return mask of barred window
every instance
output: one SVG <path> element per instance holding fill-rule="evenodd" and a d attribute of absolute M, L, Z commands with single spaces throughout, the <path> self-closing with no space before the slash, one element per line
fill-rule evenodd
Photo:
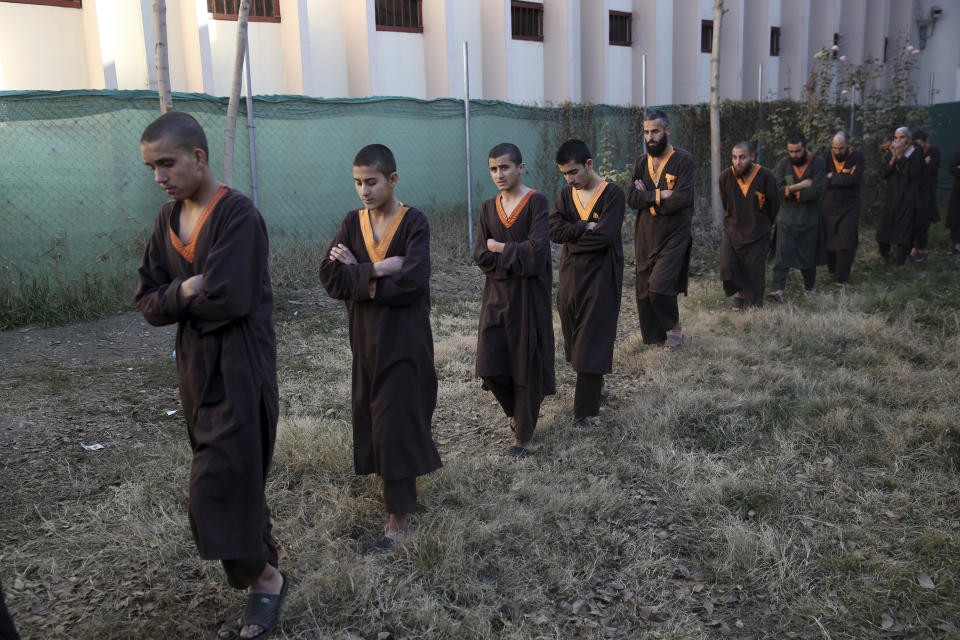
<path fill-rule="evenodd" d="M 780 55 L 780 27 L 771 27 L 770 32 L 770 40 L 769 55 L 775 57 Z"/>
<path fill-rule="evenodd" d="M 423 32 L 422 9 L 422 0 L 375 0 L 375 21 L 377 30 L 388 31 Z"/>
<path fill-rule="evenodd" d="M 0 0 L 0 2 L 6 2 L 24 4 L 43 5 L 50 6 L 74 8 L 81 8 L 82 4 L 81 0 Z"/>
<path fill-rule="evenodd" d="M 279 0 L 250 0 L 248 19 L 255 22 L 280 22 Z M 207 9 L 212 18 L 223 20 L 237 20 L 241 0 L 207 0 Z"/>
<path fill-rule="evenodd" d="M 513 39 L 524 40 L 543 41 L 543 5 L 539 3 L 525 2 L 514 0 L 511 4 L 511 27 Z"/>
<path fill-rule="evenodd" d="M 628 46 L 632 46 L 632 14 L 628 12 L 609 11 L 609 44 L 613 45 Z"/>
<path fill-rule="evenodd" d="M 702 20 L 701 25 L 701 34 L 700 51 L 703 53 L 712 53 L 713 35 L 713 20 Z"/>

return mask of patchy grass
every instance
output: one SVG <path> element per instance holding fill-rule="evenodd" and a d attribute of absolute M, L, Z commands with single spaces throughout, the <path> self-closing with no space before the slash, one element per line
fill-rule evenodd
<path fill-rule="evenodd" d="M 640 344 L 630 276 L 625 285 L 610 401 L 595 432 L 572 428 L 572 373 L 557 350 L 559 394 L 545 401 L 533 458 L 515 465 L 500 456 L 510 434 L 504 416 L 472 376 L 481 279 L 458 223 L 434 221 L 433 325 L 440 397 L 433 425 L 445 468 L 421 479 L 416 538 L 393 555 L 367 560 L 364 552 L 379 538 L 384 521 L 378 480 L 353 476 L 350 421 L 350 356 L 343 307 L 314 285 L 316 255 L 305 245 L 278 279 L 277 324 L 282 411 L 268 494 L 282 548 L 282 566 L 295 579 L 278 638 L 778 638 L 957 637 L 960 632 L 960 481 L 956 478 L 960 447 L 960 316 L 959 262 L 941 254 L 946 241 L 935 233 L 933 259 L 896 270 L 880 263 L 866 234 L 848 290 L 836 295 L 821 270 L 820 298 L 802 299 L 798 274 L 790 274 L 786 303 L 740 314 L 727 311 L 712 256 L 703 256 L 681 313 L 691 340 L 673 355 Z M 201 638 L 208 623 L 240 605 L 241 596 L 225 587 L 218 564 L 197 560 L 185 513 L 190 456 L 177 401 L 175 370 L 167 348 L 144 354 L 134 333 L 111 362 L 37 356 L 7 365 L 0 383 L 0 567 L 10 606 L 25 638 Z M 102 451 L 84 451 L 79 443 L 104 443 Z"/>

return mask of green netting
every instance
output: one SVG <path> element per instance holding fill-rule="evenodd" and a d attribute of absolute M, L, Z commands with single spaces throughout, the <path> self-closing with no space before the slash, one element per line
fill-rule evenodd
<path fill-rule="evenodd" d="M 145 91 L 0 92 L 0 221 L 6 230 L 0 241 L 3 274 L 42 273 L 53 264 L 58 274 L 114 269 L 131 270 L 164 197 L 139 155 L 138 141 L 143 128 L 160 113 L 156 93 Z M 296 96 L 260 96 L 253 101 L 260 205 L 276 248 L 292 240 L 310 242 L 326 237 L 345 212 L 359 204 L 352 184 L 351 163 L 356 150 L 377 141 L 393 148 L 399 164 L 399 198 L 430 213 L 459 210 L 466 242 L 466 174 L 463 102 L 450 99 L 374 98 L 327 100 Z M 486 153 L 496 143 L 509 140 L 521 147 L 528 170 L 528 183 L 552 195 L 561 183 L 552 158 L 557 145 L 568 136 L 586 140 L 607 168 L 623 170 L 641 149 L 638 109 L 603 106 L 530 107 L 493 101 L 471 102 L 472 193 L 474 208 L 496 191 L 487 174 Z M 698 158 L 699 202 L 707 202 L 709 181 L 707 111 L 706 107 L 666 107 L 674 119 L 674 140 Z M 208 133 L 213 170 L 220 174 L 227 99 L 179 92 L 173 96 L 175 108 L 194 115 Z M 960 131 L 949 123 L 960 121 L 960 102 L 933 106 L 928 123 L 947 160 L 960 145 Z M 236 136 L 233 186 L 251 193 L 250 166 L 245 105 L 241 104 Z M 760 106 L 743 103 L 735 117 L 723 122 L 726 146 L 763 126 Z M 950 179 L 945 176 L 940 185 L 949 189 Z"/>

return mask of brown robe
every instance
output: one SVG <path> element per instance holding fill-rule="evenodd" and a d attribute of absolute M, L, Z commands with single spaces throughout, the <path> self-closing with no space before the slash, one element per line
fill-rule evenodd
<path fill-rule="evenodd" d="M 916 223 L 928 226 L 932 223 L 941 221 L 937 196 L 937 190 L 941 160 L 941 152 L 936 145 L 929 144 L 926 150 L 921 149 L 923 153 L 924 167 L 924 182 L 918 194 L 917 217 Z"/>
<path fill-rule="evenodd" d="M 561 322 L 566 358 L 577 373 L 605 374 L 612 371 L 614 344 L 621 300 L 624 262 L 621 229 L 625 212 L 623 190 L 615 184 L 607 182 L 595 195 L 594 202 L 582 210 L 570 184 L 563 188 L 550 215 L 550 240 L 563 246 L 560 254 L 557 305 Z M 591 232 L 585 229 L 591 220 L 598 224 Z"/>
<path fill-rule="evenodd" d="M 727 296 L 742 290 L 761 294 L 765 287 L 765 265 L 769 247 L 771 230 L 779 209 L 780 200 L 774 175 L 766 168 L 754 163 L 752 170 L 741 181 L 730 166 L 721 173 L 719 180 L 720 195 L 724 210 L 723 227 L 720 249 L 719 271 Z"/>
<path fill-rule="evenodd" d="M 184 247 L 177 236 L 182 203 L 169 202 L 161 208 L 139 270 L 136 304 L 147 321 L 156 326 L 177 323 L 176 352 L 182 404 L 193 454 L 189 495 L 190 522 L 201 557 L 207 559 L 262 558 L 271 527 L 263 488 L 273 452 L 279 410 L 276 371 L 276 346 L 272 318 L 273 294 L 268 269 L 268 239 L 264 220 L 249 199 L 239 192 L 223 186 L 197 225 L 190 243 Z M 198 273 L 203 275 L 202 292 L 186 303 L 178 291 L 182 282 Z"/>
<path fill-rule="evenodd" d="M 952 229 L 960 229 L 960 149 L 954 155 L 948 170 L 954 180 L 949 201 L 948 211 L 945 222 L 946 227 Z"/>
<path fill-rule="evenodd" d="M 920 191 L 924 184 L 924 166 L 922 150 L 915 146 L 911 154 L 897 159 L 890 165 L 890 153 L 884 157 L 881 173 L 887 184 L 887 197 L 877 223 L 876 238 L 879 243 L 892 244 L 911 245 Z"/>
<path fill-rule="evenodd" d="M 861 151 L 853 150 L 843 162 L 836 161 L 831 151 L 827 150 L 823 155 L 827 174 L 833 174 L 826 181 L 826 186 L 822 201 L 822 206 L 826 228 L 827 242 L 827 251 L 832 252 L 843 250 L 854 250 L 858 247 L 859 231 L 860 193 L 865 167 L 865 158 Z"/>
<path fill-rule="evenodd" d="M 345 300 L 349 317 L 349 337 L 353 356 L 352 377 L 352 412 L 355 472 L 359 475 L 376 473 L 386 480 L 396 480 L 426 474 L 442 466 L 431 432 L 431 421 L 437 398 L 437 378 L 434 366 L 433 342 L 430 321 L 430 259 L 429 226 L 426 216 L 417 209 L 404 207 L 405 211 L 375 244 L 371 232 L 364 233 L 365 210 L 351 210 L 343 220 L 330 246 L 343 243 L 354 255 L 359 264 L 349 265 L 330 259 L 328 249 L 319 271 L 320 281 L 331 297 Z M 373 263 L 392 256 L 403 256 L 403 267 L 397 275 L 371 280 Z"/>
<path fill-rule="evenodd" d="M 549 232 L 549 202 L 545 194 L 531 190 L 508 219 L 499 203 L 500 196 L 484 201 L 479 217 L 474 247 L 474 260 L 486 276 L 479 321 L 476 367 L 477 377 L 510 376 L 516 386 L 526 386 L 532 395 L 541 397 L 555 393 L 554 358 L 554 340 L 551 299 L 552 291 L 552 268 Z M 506 244 L 502 253 L 491 252 L 486 247 L 489 238 Z"/>
<path fill-rule="evenodd" d="M 645 298 L 651 293 L 673 296 L 687 292 L 690 257 L 694 200 L 695 165 L 691 155 L 682 149 L 674 148 L 670 157 L 665 159 L 658 168 L 659 175 L 652 175 L 648 154 L 639 157 L 635 164 L 628 190 L 627 200 L 629 205 L 637 211 L 634 240 L 636 257 L 636 286 L 638 299 Z M 660 202 L 660 190 L 673 190 L 672 196 Z M 641 180 L 646 190 L 642 192 L 633 186 L 635 180 Z"/>

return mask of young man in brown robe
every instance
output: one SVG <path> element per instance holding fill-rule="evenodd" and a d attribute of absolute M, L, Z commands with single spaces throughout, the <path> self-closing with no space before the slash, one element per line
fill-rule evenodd
<path fill-rule="evenodd" d="M 953 246 L 949 253 L 955 256 L 960 254 L 960 149 L 954 155 L 949 168 L 949 172 L 954 179 L 946 218 L 945 225 L 950 231 Z"/>
<path fill-rule="evenodd" d="M 636 296 L 641 333 L 644 344 L 663 344 L 667 351 L 681 348 L 683 341 L 683 331 L 679 316 L 678 295 L 687 292 L 692 233 L 695 166 L 691 154 L 670 145 L 671 126 L 667 115 L 661 111 L 652 111 L 646 115 L 643 123 L 647 152 L 636 160 L 627 194 L 627 203 L 637 211 L 635 230 L 636 278 Z"/>
<path fill-rule="evenodd" d="M 416 478 L 442 467 L 432 435 L 431 422 L 438 395 L 430 320 L 430 263 L 429 224 L 424 213 L 397 200 L 394 190 L 399 178 L 394 157 L 386 146 L 372 143 L 359 151 L 353 162 L 354 183 L 364 208 L 352 210 L 346 215 L 319 270 L 320 281 L 331 297 L 345 300 L 349 316 L 349 333 L 352 356 L 352 413 L 355 473 L 361 475 L 375 473 L 382 478 L 384 501 L 388 517 L 385 536 L 374 546 L 374 552 L 388 551 L 409 536 L 408 515 L 416 511 Z"/>
<path fill-rule="evenodd" d="M 746 308 L 762 306 L 765 283 L 765 270 L 772 226 L 779 210 L 779 197 L 773 173 L 756 163 L 756 153 L 751 143 L 744 141 L 735 145 L 732 150 L 732 166 L 725 169 L 720 175 L 719 186 L 724 211 L 719 270 L 725 293 L 734 296 L 732 310 L 740 311 Z"/>
<path fill-rule="evenodd" d="M 551 300 L 552 290 L 552 269 L 549 233 L 549 201 L 545 195 L 522 183 L 524 166 L 519 148 L 510 143 L 502 143 L 490 150 L 488 157 L 490 174 L 500 193 L 484 202 L 479 216 L 474 249 L 474 260 L 486 276 L 479 321 L 476 367 L 476 375 L 483 379 L 483 388 L 491 390 L 510 420 L 515 442 L 506 452 L 509 457 L 519 461 L 529 454 L 542 400 L 555 392 L 554 357 L 554 341 Z"/>
<path fill-rule="evenodd" d="M 924 180 L 924 163 L 921 150 L 912 143 L 910 130 L 906 127 L 900 127 L 895 131 L 889 154 L 881 168 L 881 174 L 887 183 L 887 199 L 878 219 L 876 235 L 881 256 L 885 260 L 892 256 L 897 266 L 902 266 L 911 252 L 919 192 Z M 899 245 L 896 254 L 892 254 L 892 245 Z"/>
<path fill-rule="evenodd" d="M 924 168 L 922 185 L 919 190 L 919 198 L 914 226 L 912 254 L 915 262 L 920 263 L 925 262 L 929 256 L 927 249 L 930 224 L 940 221 L 940 216 L 937 195 L 937 188 L 941 158 L 941 153 L 938 147 L 929 142 L 926 133 L 922 130 L 918 130 L 913 135 L 913 141 L 919 148 L 923 155 Z"/>
<path fill-rule="evenodd" d="M 834 276 L 836 289 L 842 290 L 848 281 L 858 243 L 861 184 L 865 168 L 865 159 L 862 152 L 851 148 L 847 134 L 841 131 L 836 133 L 831 142 L 831 149 L 823 155 L 827 169 L 826 186 L 822 202 L 827 234 L 827 261 L 829 272 Z"/>
<path fill-rule="evenodd" d="M 248 590 L 247 606 L 239 620 L 222 621 L 215 626 L 221 637 L 264 638 L 275 628 L 289 580 L 276 569 L 278 560 L 264 488 L 273 452 L 278 416 L 275 339 L 272 318 L 273 294 L 268 269 L 268 237 L 263 219 L 248 197 L 219 183 L 209 167 L 206 137 L 200 125 L 189 115 L 170 111 L 145 129 L 139 145 L 143 159 L 171 200 L 161 207 L 140 267 L 135 303 L 147 321 L 156 326 L 177 323 L 176 353 L 182 403 L 193 453 L 189 492 L 189 519 L 201 558 L 221 560 L 231 587 Z"/>
<path fill-rule="evenodd" d="M 625 209 L 623 190 L 614 183 L 605 181 L 594 171 L 592 155 L 586 144 L 579 140 L 567 140 L 557 151 L 556 162 L 567 183 L 557 198 L 550 216 L 550 240 L 562 245 L 559 261 L 559 283 L 557 300 L 566 357 L 577 374 L 574 404 L 574 414 L 577 427 L 591 427 L 608 392 L 604 386 L 603 375 L 611 372 L 616 331 L 621 299 L 624 261 L 621 230 Z"/>
<path fill-rule="evenodd" d="M 816 296 L 815 282 L 817 265 L 826 264 L 826 234 L 821 203 L 826 183 L 826 165 L 822 157 L 808 152 L 806 137 L 798 132 L 787 137 L 788 157 L 781 159 L 776 168 L 774 174 L 777 181 L 778 195 L 782 200 L 776 228 L 775 257 L 772 278 L 773 291 L 767 295 L 773 300 L 782 303 L 789 269 L 795 268 L 801 271 L 806 297 Z"/>

